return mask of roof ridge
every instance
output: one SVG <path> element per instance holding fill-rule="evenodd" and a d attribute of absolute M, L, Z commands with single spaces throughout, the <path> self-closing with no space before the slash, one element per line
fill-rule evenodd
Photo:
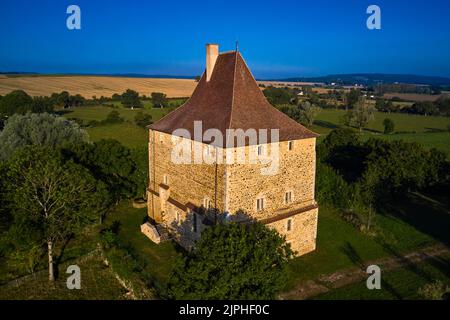
<path fill-rule="evenodd" d="M 236 78 L 236 72 L 238 55 L 238 51 L 234 51 L 236 55 L 235 58 L 234 64 L 233 79 L 232 96 L 231 100 L 230 113 L 229 123 L 227 128 L 230 129 L 231 129 L 232 118 L 233 112 L 234 98 L 235 90 Z M 228 132 L 226 134 L 226 138 L 225 145 L 226 143 L 227 145 L 230 132 L 229 129 Z"/>

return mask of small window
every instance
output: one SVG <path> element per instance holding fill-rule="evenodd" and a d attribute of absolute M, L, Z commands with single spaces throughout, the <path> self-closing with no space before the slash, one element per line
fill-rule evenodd
<path fill-rule="evenodd" d="M 294 144 L 294 142 L 292 141 L 288 141 L 288 150 L 293 150 Z"/>
<path fill-rule="evenodd" d="M 168 185 L 168 178 L 166 174 L 164 174 L 163 177 L 163 184 Z"/>
<path fill-rule="evenodd" d="M 209 198 L 205 197 L 204 199 L 203 206 L 207 209 L 211 209 L 212 207 L 212 202 Z"/>
<path fill-rule="evenodd" d="M 257 211 L 261 211 L 264 210 L 264 200 L 263 198 L 259 198 L 258 200 L 257 198 Z"/>
<path fill-rule="evenodd" d="M 263 146 L 261 145 L 260 144 L 257 148 L 257 151 L 258 155 L 262 155 L 262 150 Z"/>
<path fill-rule="evenodd" d="M 288 219 L 287 222 L 286 227 L 286 229 L 289 233 L 292 229 L 292 219 Z"/>
<path fill-rule="evenodd" d="M 197 233 L 198 226 L 197 225 L 197 217 L 196 213 L 193 213 L 193 232 Z"/>
<path fill-rule="evenodd" d="M 293 192 L 289 191 L 285 193 L 285 204 L 288 204 L 292 202 L 292 193 Z"/>

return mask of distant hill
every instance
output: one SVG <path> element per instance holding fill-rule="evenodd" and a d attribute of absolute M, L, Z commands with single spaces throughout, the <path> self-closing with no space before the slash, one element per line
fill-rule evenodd
<path fill-rule="evenodd" d="M 405 74 L 393 74 L 371 73 L 356 73 L 354 74 L 338 74 L 315 77 L 298 77 L 282 79 L 277 79 L 277 81 L 314 82 L 335 83 L 339 85 L 352 85 L 357 84 L 368 85 L 372 85 L 380 83 L 400 83 L 415 84 L 435 86 L 450 86 L 450 78 L 443 77 L 429 76 Z"/>

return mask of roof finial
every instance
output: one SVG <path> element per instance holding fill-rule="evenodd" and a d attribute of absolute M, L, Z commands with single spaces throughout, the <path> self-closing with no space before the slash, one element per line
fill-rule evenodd
<path fill-rule="evenodd" d="M 237 40 L 236 42 L 236 52 L 240 51 L 239 50 L 239 44 Z"/>

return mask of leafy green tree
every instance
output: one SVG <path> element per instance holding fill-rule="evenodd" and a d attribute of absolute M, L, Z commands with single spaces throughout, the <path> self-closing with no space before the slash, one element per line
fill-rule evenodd
<path fill-rule="evenodd" d="M 149 114 L 144 113 L 141 111 L 139 111 L 136 115 L 134 119 L 134 120 L 136 124 L 137 125 L 144 128 L 148 125 L 152 123 L 152 116 Z"/>
<path fill-rule="evenodd" d="M 409 143 L 401 141 L 394 141 L 390 142 L 379 139 L 369 139 L 365 144 L 370 153 L 366 157 L 364 161 L 366 168 L 361 179 L 363 189 L 371 200 L 366 202 L 378 203 L 382 199 L 389 198 L 436 184 L 446 177 L 446 158 L 445 154 L 435 149 L 427 150 L 417 143 Z"/>
<path fill-rule="evenodd" d="M 109 195 L 114 203 L 118 203 L 121 199 L 134 197 L 136 195 L 138 186 L 136 180 L 137 165 L 132 156 L 130 149 L 124 146 L 116 140 L 110 139 L 98 141 L 92 144 L 76 144 L 65 147 L 67 157 L 77 163 L 89 169 L 94 177 L 104 182 L 107 186 Z"/>
<path fill-rule="evenodd" d="M 169 280 L 168 287 L 169 297 L 175 299 L 273 299 L 278 291 L 283 287 L 285 279 L 285 267 L 292 254 L 290 247 L 280 235 L 274 230 L 270 229 L 259 223 L 241 224 L 231 222 L 214 226 L 205 230 L 191 253 L 179 260 Z"/>
<path fill-rule="evenodd" d="M 25 91 L 21 90 L 15 90 L 5 95 L 0 101 L 0 113 L 4 116 L 10 116 L 17 113 L 22 114 L 27 113 L 25 112 L 31 111 L 33 103 L 33 98 L 26 93 Z"/>
<path fill-rule="evenodd" d="M 49 113 L 53 112 L 53 103 L 51 98 L 47 97 L 34 97 L 33 100 L 32 106 L 30 111 L 33 113 Z"/>
<path fill-rule="evenodd" d="M 130 108 L 137 108 L 142 107 L 142 102 L 141 102 L 139 97 L 139 93 L 133 90 L 129 89 L 128 89 L 122 94 L 121 99 L 121 101 L 124 106 Z"/>
<path fill-rule="evenodd" d="M 394 121 L 388 118 L 385 118 L 383 121 L 384 130 L 384 134 L 388 134 L 394 132 L 395 126 L 395 125 Z"/>
<path fill-rule="evenodd" d="M 317 106 L 313 104 L 312 104 L 308 101 L 306 101 L 299 104 L 301 118 L 304 120 L 302 122 L 309 127 L 313 125 L 314 120 L 318 114 L 319 114 L 321 109 Z"/>
<path fill-rule="evenodd" d="M 162 108 L 166 107 L 168 106 L 168 102 L 166 94 L 158 92 L 152 92 L 151 95 L 151 99 L 153 106 L 153 107 Z"/>
<path fill-rule="evenodd" d="M 53 104 L 66 108 L 68 108 L 70 105 L 70 96 L 69 92 L 65 91 L 60 92 L 62 93 L 53 93 L 51 96 L 51 98 L 53 102 Z"/>
<path fill-rule="evenodd" d="M 120 123 L 124 122 L 124 119 L 121 117 L 119 112 L 115 110 L 111 110 L 113 111 L 109 112 L 105 120 L 102 121 L 103 124 L 113 124 Z"/>
<path fill-rule="evenodd" d="M 271 87 L 264 88 L 263 93 L 269 102 L 273 105 L 289 104 L 290 103 L 292 98 L 296 98 L 295 97 L 291 91 L 287 88 L 280 88 L 272 87 L 271 85 Z"/>
<path fill-rule="evenodd" d="M 358 89 L 350 89 L 350 90 L 346 95 L 345 100 L 346 108 L 346 110 L 348 106 L 350 109 L 354 107 L 356 103 L 360 100 L 361 96 L 361 91 Z"/>
<path fill-rule="evenodd" d="M 359 97 L 358 101 L 354 104 L 353 108 L 350 112 L 350 119 L 351 123 L 355 125 L 359 129 L 360 133 L 364 127 L 374 118 L 375 109 L 372 105 L 368 103 L 364 97 Z"/>
<path fill-rule="evenodd" d="M 22 115 L 13 115 L 8 119 L 4 128 L 0 133 L 0 159 L 7 159 L 17 150 L 25 146 L 31 145 L 44 146 L 55 146 L 67 143 L 88 141 L 89 135 L 74 122 L 69 121 L 64 118 L 45 113 L 37 114 L 28 114 Z"/>
<path fill-rule="evenodd" d="M 54 265 L 55 245 L 60 241 L 66 239 L 70 236 L 82 231 L 86 225 L 93 222 L 97 204 L 96 181 L 85 168 L 70 161 L 64 161 L 62 154 L 53 148 L 32 146 L 17 152 L 8 162 L 7 194 L 9 199 L 9 207 L 13 214 L 13 223 L 8 233 L 8 237 L 18 243 L 24 243 L 36 246 L 45 246 L 48 257 L 48 264 L 49 280 L 55 280 Z"/>

